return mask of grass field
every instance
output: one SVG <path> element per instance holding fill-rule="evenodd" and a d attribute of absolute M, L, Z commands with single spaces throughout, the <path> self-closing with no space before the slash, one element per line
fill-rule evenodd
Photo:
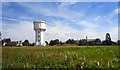
<path fill-rule="evenodd" d="M 60 47 L 12 47 L 3 47 L 2 52 L 3 52 L 2 57 L 2 67 L 5 68 L 118 68 L 119 61 L 120 57 L 120 55 L 118 55 L 118 46 L 97 46 L 91 47 L 93 46 L 87 47 L 62 47 L 58 46 Z"/>

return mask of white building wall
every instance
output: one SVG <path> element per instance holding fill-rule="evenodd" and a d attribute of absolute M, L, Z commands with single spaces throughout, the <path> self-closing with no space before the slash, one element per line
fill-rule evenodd
<path fill-rule="evenodd" d="M 41 45 L 45 46 L 44 45 L 44 34 L 43 36 L 44 33 L 42 29 L 40 35 L 41 33 L 41 42 L 40 40 Z"/>
<path fill-rule="evenodd" d="M 46 22 L 44 21 L 35 21 L 34 24 L 35 36 L 35 42 L 36 46 L 45 46 L 45 40 L 44 42 L 45 38 L 44 33 L 46 29 Z"/>

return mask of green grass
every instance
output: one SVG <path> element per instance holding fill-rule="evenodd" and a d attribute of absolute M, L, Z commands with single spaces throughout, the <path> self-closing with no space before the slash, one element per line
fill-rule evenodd
<path fill-rule="evenodd" d="M 92 46 L 90 47 L 22 47 L 14 48 L 4 47 L 2 51 L 3 51 L 2 58 L 2 67 L 5 68 L 118 68 L 119 61 L 120 57 L 120 55 L 118 55 L 118 46 L 98 46 L 92 47 Z"/>

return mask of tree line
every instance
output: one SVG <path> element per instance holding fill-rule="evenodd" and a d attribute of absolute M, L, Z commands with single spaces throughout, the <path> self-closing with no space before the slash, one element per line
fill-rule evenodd
<path fill-rule="evenodd" d="M 15 45 L 19 42 L 21 42 L 23 46 L 34 46 L 34 43 L 30 43 L 29 40 L 26 39 L 26 40 L 22 42 L 23 41 L 11 41 L 11 39 L 9 38 L 5 39 L 3 39 L 2 42 L 2 46 L 6 41 L 6 45 L 4 46 L 17 46 Z"/>
<path fill-rule="evenodd" d="M 57 45 L 70 44 L 72 44 L 82 46 L 88 46 L 101 45 L 120 45 L 120 41 L 119 39 L 116 43 L 112 41 L 102 41 L 98 38 L 94 41 L 88 41 L 88 43 L 85 39 L 79 40 L 69 39 L 65 42 L 63 42 L 58 39 L 52 40 L 48 43 L 49 42 L 45 41 L 46 45 L 52 46 Z M 7 42 L 6 46 L 16 46 L 16 44 L 11 42 L 11 39 L 9 38 L 5 39 L 3 39 L 2 42 L 2 46 L 4 42 Z M 34 46 L 35 44 L 34 43 L 30 43 L 29 40 L 24 40 L 26 41 L 22 42 L 22 45 L 25 46 Z M 102 44 L 97 44 L 97 43 L 101 43 Z"/>
<path fill-rule="evenodd" d="M 108 41 L 110 42 L 106 41 L 102 41 L 98 38 L 96 39 L 94 40 L 96 41 L 89 41 L 83 40 L 85 39 L 79 40 L 77 41 L 73 39 L 69 39 L 65 42 L 62 42 L 57 39 L 53 40 L 52 39 L 48 45 L 52 46 L 55 45 L 59 45 L 68 44 L 72 44 L 80 46 L 88 46 L 101 45 L 120 45 L 120 40 L 116 41 L 118 42 Z"/>
<path fill-rule="evenodd" d="M 120 40 L 119 40 L 116 42 L 112 41 L 109 33 L 107 33 L 104 41 L 102 41 L 98 38 L 92 41 L 87 41 L 87 39 L 76 40 L 72 39 L 68 39 L 67 41 L 63 42 L 58 39 L 52 40 L 49 42 L 45 41 L 46 45 L 52 46 L 57 45 L 70 44 L 81 46 L 88 46 L 101 45 L 120 45 Z M 6 46 L 16 46 L 16 43 L 11 41 L 11 39 L 10 38 L 4 39 L 2 41 L 2 46 L 5 41 L 7 43 Z M 21 40 L 23 46 L 33 46 L 36 44 L 34 43 L 30 43 L 29 40 L 26 40 L 22 42 Z"/>

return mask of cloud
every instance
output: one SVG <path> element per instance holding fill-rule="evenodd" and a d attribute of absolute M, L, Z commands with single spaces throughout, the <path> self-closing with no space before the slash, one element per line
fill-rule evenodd
<path fill-rule="evenodd" d="M 117 38 L 117 27 L 115 26 L 111 26 L 106 23 L 111 23 L 113 24 L 114 21 L 111 21 L 112 17 L 116 14 L 111 13 L 103 16 L 99 15 L 87 13 L 86 15 L 86 13 L 88 9 L 85 8 L 80 10 L 80 11 L 71 10 L 69 7 L 71 5 L 77 4 L 74 2 L 75 3 L 71 2 L 73 3 L 63 3 L 57 4 L 57 8 L 53 8 L 45 6 L 41 4 L 37 4 L 23 3 L 17 3 L 20 5 L 26 8 L 27 11 L 31 12 L 36 15 L 42 14 L 42 16 L 49 17 L 53 20 L 48 20 L 47 26 L 47 30 L 45 32 L 45 40 L 49 41 L 57 38 L 61 40 L 61 41 L 65 41 L 70 38 L 77 39 L 78 37 L 78 39 L 82 38 L 82 39 L 88 36 L 88 39 L 92 39 L 99 38 L 103 40 L 105 39 L 104 37 L 106 33 L 106 32 L 110 32 L 111 35 L 113 40 L 116 40 Z M 34 42 L 35 37 L 33 27 L 33 21 L 29 21 L 33 18 L 26 17 L 19 15 L 19 18 L 22 19 L 22 20 L 10 18 L 5 18 L 5 19 L 14 21 L 18 21 L 18 23 L 13 25 L 13 24 L 2 23 L 7 25 L 2 25 L 4 26 L 3 33 L 3 38 L 9 37 L 13 39 L 14 40 L 22 40 L 22 41 L 26 39 L 30 40 L 30 42 Z M 100 24 L 95 21 L 96 22 L 92 22 L 95 20 L 99 20 L 100 18 L 104 23 L 102 24 Z M 31 19 L 28 21 L 23 21 L 23 19 Z M 63 20 L 56 20 L 56 18 L 62 19 Z M 108 26 L 102 25 L 105 23 Z M 73 27 L 74 25 L 78 26 L 74 28 Z M 53 19 L 51 18 L 54 17 Z M 101 18 L 102 16 L 102 20 Z M 41 9 L 43 10 L 40 10 Z M 115 34 L 112 34 L 113 33 Z"/>
<path fill-rule="evenodd" d="M 117 41 L 118 39 L 118 27 L 112 27 L 111 29 L 110 27 L 110 32 L 111 38 L 113 41 Z"/>
<path fill-rule="evenodd" d="M 119 2 L 119 0 L 3 0 L 3 2 Z"/>
<path fill-rule="evenodd" d="M 9 18 L 2 18 L 5 19 L 15 21 L 20 21 L 20 20 Z"/>
<path fill-rule="evenodd" d="M 88 8 L 91 8 L 93 6 L 88 6 Z"/>
<path fill-rule="evenodd" d="M 86 27 L 87 23 L 89 22 L 83 21 L 79 24 L 83 24 L 86 28 L 82 30 L 78 30 L 71 28 L 72 27 L 68 25 L 64 25 L 64 27 L 62 23 L 64 22 L 55 21 L 57 22 L 51 22 L 54 24 L 55 23 L 59 23 L 55 25 L 57 26 L 52 27 L 54 26 L 48 26 L 47 29 L 46 34 L 47 32 L 46 39 L 49 41 L 53 39 L 56 39 L 57 38 L 63 41 L 65 41 L 70 38 L 72 38 L 76 40 L 79 39 L 84 39 L 87 35 L 88 37 L 88 39 L 93 39 L 100 38 L 101 40 L 105 40 L 105 35 L 108 31 L 109 32 L 112 38 L 112 40 L 116 41 L 118 37 L 117 33 L 118 29 L 117 28 L 119 27 L 112 27 L 108 28 L 100 27 L 96 27 L 96 31 L 94 25 L 90 24 L 88 24 L 88 26 L 87 26 Z M 105 28 L 103 30 L 105 31 L 99 30 L 97 29 L 100 28 Z M 89 27 L 89 28 L 87 27 L 89 26 L 91 26 L 90 25 L 94 27 Z"/>
<path fill-rule="evenodd" d="M 60 4 L 59 7 L 63 7 L 75 4 L 78 2 L 64 2 Z"/>
<path fill-rule="evenodd" d="M 102 17 L 100 16 L 99 16 L 95 18 L 96 21 L 100 19 Z"/>
<path fill-rule="evenodd" d="M 14 24 L 10 24 L 4 25 L 5 24 L 7 23 L 3 23 L 3 29 L 2 33 L 2 35 L 3 33 L 2 38 L 11 38 L 13 40 L 19 41 L 20 40 L 25 41 L 23 40 L 27 39 L 31 42 L 35 41 L 34 40 L 34 35 L 35 37 L 33 27 L 33 23 L 28 21 L 19 21 L 18 23 L 13 25 Z"/>
<path fill-rule="evenodd" d="M 83 27 L 86 27 L 83 29 L 92 29 L 99 28 L 99 25 L 97 24 L 91 23 L 87 21 L 79 21 L 81 22 L 76 22 L 77 24 Z"/>
<path fill-rule="evenodd" d="M 120 13 L 120 8 L 113 10 L 116 12 L 114 13 L 118 13 L 116 14 Z"/>
<path fill-rule="evenodd" d="M 100 5 L 99 7 L 98 5 L 99 8 L 104 7 Z"/>
<path fill-rule="evenodd" d="M 32 17 L 24 16 L 19 16 L 19 19 L 26 20 L 33 20 L 33 18 Z"/>
<path fill-rule="evenodd" d="M 71 19 L 75 18 L 73 19 L 77 18 L 78 15 L 78 17 L 82 17 L 83 15 L 83 13 L 79 12 L 81 11 L 77 12 L 73 11 L 75 10 L 71 11 L 73 10 L 70 11 L 68 7 L 69 5 L 74 4 L 77 2 L 70 3 L 72 2 L 64 2 L 59 4 L 57 9 L 46 7 L 39 5 L 41 4 L 37 4 L 39 6 L 36 6 L 36 4 L 31 5 L 32 4 L 26 3 L 28 4 L 24 3 L 17 3 L 20 4 L 22 6 L 29 8 L 28 10 L 31 12 L 41 14 L 45 16 L 50 16 L 55 17 L 59 18 L 57 17 L 68 19 L 69 19 L 73 18 Z M 62 7 L 65 6 L 67 7 Z M 41 9 L 43 10 L 38 10 Z M 65 5 L 66 4 L 68 5 Z M 37 11 L 34 11 L 35 10 Z M 73 13 L 74 13 L 74 14 L 73 15 Z M 80 15 L 80 13 L 81 13 L 81 14 Z M 70 16 L 70 14 L 71 14 L 71 15 Z M 72 16 L 72 17 L 71 18 L 71 16 Z M 76 15 L 77 15 L 77 16 L 76 16 Z"/>
<path fill-rule="evenodd" d="M 98 31 L 88 28 L 87 28 L 83 30 L 77 30 L 70 27 L 72 26 L 68 25 L 64 25 L 63 27 L 63 22 L 61 21 L 53 21 L 55 22 L 50 22 L 56 26 L 53 26 L 47 25 L 47 30 L 45 32 L 45 40 L 49 41 L 54 39 L 58 39 L 62 41 L 66 41 L 67 39 L 72 38 L 76 40 L 79 39 L 84 39 L 87 35 L 88 37 L 88 39 L 92 39 L 99 38 L 102 40 L 106 39 L 104 37 L 106 33 L 107 32 L 111 33 L 112 40 L 116 40 L 117 38 L 117 28 L 115 28 L 103 29 L 106 31 L 100 31 L 98 34 Z M 12 25 L 12 24 L 3 25 L 4 29 L 3 30 L 3 38 L 11 38 L 13 40 L 20 40 L 25 41 L 23 40 L 27 39 L 31 42 L 32 42 L 36 41 L 34 40 L 35 38 L 35 34 L 33 28 L 33 22 L 25 21 L 21 21 L 17 24 Z M 86 25 L 87 22 L 83 21 L 82 20 L 81 24 Z M 4 28 L 6 27 L 11 27 L 9 28 Z"/>

